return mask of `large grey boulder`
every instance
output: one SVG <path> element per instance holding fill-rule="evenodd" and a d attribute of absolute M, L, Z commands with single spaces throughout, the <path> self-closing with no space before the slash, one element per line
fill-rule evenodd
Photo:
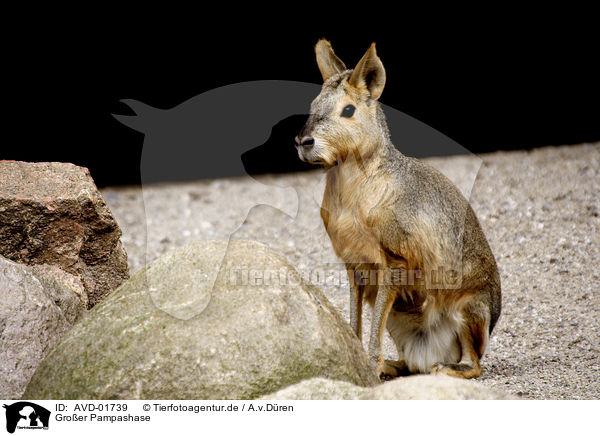
<path fill-rule="evenodd" d="M 28 266 L 10 261 L 0 256 L 0 398 L 20 398 L 35 370 L 49 350 L 85 310 L 81 297 L 83 290 L 78 279 L 53 266 Z"/>
<path fill-rule="evenodd" d="M 127 257 L 120 241 L 121 231 L 86 168 L 67 163 L 32 163 L 12 161 L 0 161 L 0 255 L 20 263 L 56 265 L 64 271 L 79 277 L 85 290 L 84 297 L 89 308 L 129 277 Z"/>
<path fill-rule="evenodd" d="M 53 349 L 34 375 L 23 398 L 41 399 L 252 399 L 309 378 L 321 377 L 350 382 L 359 386 L 375 386 L 379 381 L 360 343 L 347 324 L 317 288 L 298 281 L 295 269 L 281 256 L 262 244 L 248 241 L 230 241 L 222 268 L 217 260 L 226 242 L 205 241 L 179 248 L 161 257 L 129 280 L 80 320 Z M 277 278 L 265 279 L 264 271 L 278 271 Z M 210 271 L 218 271 L 213 284 Z M 246 271 L 250 280 L 243 278 Z"/>

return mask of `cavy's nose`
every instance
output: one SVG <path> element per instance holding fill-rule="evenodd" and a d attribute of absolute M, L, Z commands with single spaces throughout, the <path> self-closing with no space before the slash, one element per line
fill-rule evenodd
<path fill-rule="evenodd" d="M 308 148 L 315 146 L 314 145 L 314 138 L 309 136 L 305 136 L 301 138 L 297 137 L 296 135 L 295 141 L 297 145 L 298 146 L 302 146 Z"/>

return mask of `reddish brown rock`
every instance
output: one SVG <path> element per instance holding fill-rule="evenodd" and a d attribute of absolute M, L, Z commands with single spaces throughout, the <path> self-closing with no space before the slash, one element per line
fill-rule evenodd
<path fill-rule="evenodd" d="M 84 301 L 89 309 L 129 277 L 126 254 L 120 241 L 121 231 L 86 168 L 67 163 L 31 163 L 12 161 L 0 161 L 0 255 L 17 262 L 28 264 L 43 264 L 56 265 L 63 270 L 80 278 L 85 290 Z"/>

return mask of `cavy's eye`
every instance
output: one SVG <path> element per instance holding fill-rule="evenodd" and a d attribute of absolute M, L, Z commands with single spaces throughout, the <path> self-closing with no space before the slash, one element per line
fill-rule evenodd
<path fill-rule="evenodd" d="M 352 117 L 354 113 L 356 108 L 353 105 L 349 104 L 350 105 L 345 106 L 343 110 L 342 111 L 341 116 L 344 117 L 348 118 Z"/>

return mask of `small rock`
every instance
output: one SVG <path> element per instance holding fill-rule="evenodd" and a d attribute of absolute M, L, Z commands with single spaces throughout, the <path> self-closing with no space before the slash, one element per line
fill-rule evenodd
<path fill-rule="evenodd" d="M 467 380 L 441 375 L 415 375 L 406 377 L 400 377 L 372 388 L 360 387 L 343 381 L 318 378 L 307 380 L 259 398 L 266 400 L 354 400 L 358 399 L 371 400 L 484 400 L 519 399 L 506 393 L 491 389 L 474 380 Z"/>
<path fill-rule="evenodd" d="M 460 379 L 443 375 L 415 375 L 407 377 L 401 377 L 371 389 L 361 395 L 358 399 L 379 400 L 509 400 L 517 398 L 506 393 L 490 389 L 477 381 Z"/>
<path fill-rule="evenodd" d="M 345 381 L 333 380 L 321 378 L 312 378 L 314 379 L 305 380 L 276 392 L 264 396 L 259 399 L 264 400 L 351 400 L 356 399 L 362 394 L 369 390 L 364 387 L 360 387 Z"/>

